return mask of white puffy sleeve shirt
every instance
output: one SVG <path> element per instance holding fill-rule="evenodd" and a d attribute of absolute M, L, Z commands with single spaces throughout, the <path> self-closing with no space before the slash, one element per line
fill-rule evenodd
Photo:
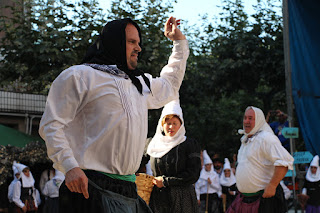
<path fill-rule="evenodd" d="M 14 201 L 12 199 L 13 197 L 14 184 L 18 181 L 16 179 L 14 180 L 10 183 L 10 184 L 8 188 L 8 199 L 10 203 Z"/>
<path fill-rule="evenodd" d="M 52 85 L 48 96 L 45 110 L 40 123 L 39 133 L 46 143 L 49 158 L 54 162 L 54 167 L 64 173 L 76 167 L 114 174 L 127 175 L 135 173 L 139 167 L 145 144 L 148 128 L 148 109 L 160 108 L 178 96 L 178 92 L 184 76 L 189 50 L 187 40 L 173 41 L 174 46 L 167 65 L 163 68 L 158 78 L 154 78 L 150 75 L 145 75 L 150 79 L 152 95 L 140 76 L 139 78 L 143 86 L 143 95 L 141 95 L 129 79 L 123 78 L 82 65 L 73 66 L 63 71 L 55 80 Z"/>
<path fill-rule="evenodd" d="M 293 169 L 293 163 L 294 159 L 281 144 L 278 138 L 274 134 L 264 131 L 263 131 L 249 139 L 247 143 L 242 143 L 240 148 L 238 152 L 238 165 L 236 171 L 236 181 L 238 190 L 243 193 L 253 193 L 264 189 L 269 183 L 273 176 L 274 172 L 275 166 L 281 166 L 288 167 L 289 171 Z"/>

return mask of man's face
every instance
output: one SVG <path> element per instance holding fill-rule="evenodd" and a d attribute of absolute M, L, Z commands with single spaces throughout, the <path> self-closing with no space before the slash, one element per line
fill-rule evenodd
<path fill-rule="evenodd" d="M 245 132 L 248 133 L 254 128 L 255 124 L 255 113 L 253 109 L 248 109 L 245 113 L 245 114 L 243 118 L 243 124 Z"/>
<path fill-rule="evenodd" d="M 286 115 L 285 117 L 284 113 L 279 113 L 278 115 L 278 119 L 280 123 L 284 123 L 286 120 Z"/>
<path fill-rule="evenodd" d="M 215 169 L 218 170 L 220 170 L 222 168 L 223 164 L 221 162 L 217 161 L 216 160 L 213 164 Z"/>
<path fill-rule="evenodd" d="M 136 27 L 133 25 L 129 23 L 126 27 L 125 32 L 126 30 L 126 55 L 127 65 L 129 70 L 134 70 L 137 66 L 138 57 L 138 53 L 141 52 L 141 49 L 139 45 L 140 41 L 139 33 Z"/>

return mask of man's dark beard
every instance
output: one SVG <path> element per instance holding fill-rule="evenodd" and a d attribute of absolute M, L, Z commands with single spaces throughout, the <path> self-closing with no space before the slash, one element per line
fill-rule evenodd
<path fill-rule="evenodd" d="M 221 168 L 221 166 L 214 166 L 215 171 L 216 170 L 220 170 Z"/>

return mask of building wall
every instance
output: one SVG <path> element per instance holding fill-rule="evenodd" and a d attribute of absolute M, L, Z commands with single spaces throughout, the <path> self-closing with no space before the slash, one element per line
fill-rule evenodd
<path fill-rule="evenodd" d="M 34 115 L 30 115 L 26 114 L 27 115 L 20 114 L 22 115 L 14 114 L 5 114 L 0 112 L 0 124 L 4 125 L 9 127 L 34 136 L 39 136 L 38 132 L 41 116 L 37 115 L 34 116 L 37 116 L 32 118 Z"/>
<path fill-rule="evenodd" d="M 30 135 L 39 136 L 38 131 L 40 120 L 44 111 L 47 97 L 43 95 L 35 94 L 22 93 L 2 91 L 0 89 L 0 124 L 2 124 L 20 131 Z"/>
<path fill-rule="evenodd" d="M 9 6 L 16 6 L 13 0 L 0 0 L 0 15 L 3 16 L 1 15 L 8 17 L 8 18 L 12 17 L 11 10 L 8 8 L 4 8 L 2 7 Z M 4 35 L 4 33 L 0 31 L 0 40 Z"/>

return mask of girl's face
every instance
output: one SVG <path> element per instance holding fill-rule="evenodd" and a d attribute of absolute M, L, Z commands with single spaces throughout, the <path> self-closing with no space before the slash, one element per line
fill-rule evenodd
<path fill-rule="evenodd" d="M 179 129 L 181 125 L 181 124 L 180 120 L 176 117 L 172 117 L 171 119 L 166 120 L 164 124 L 163 125 L 164 132 L 166 136 L 170 136 L 172 137 L 176 134 Z"/>
<path fill-rule="evenodd" d="M 23 169 L 22 173 L 23 172 L 25 176 L 29 177 L 30 176 L 30 172 L 29 168 L 27 168 Z"/>
<path fill-rule="evenodd" d="M 207 172 L 211 171 L 212 165 L 213 164 L 205 164 L 205 169 Z"/>
<path fill-rule="evenodd" d="M 20 173 L 16 173 L 15 175 L 18 180 L 20 177 Z"/>
<path fill-rule="evenodd" d="M 229 169 L 225 169 L 224 171 L 225 177 L 230 177 L 231 175 L 231 170 Z"/>
<path fill-rule="evenodd" d="M 317 167 L 313 166 L 311 166 L 311 172 L 312 174 L 316 174 L 317 170 Z"/>

